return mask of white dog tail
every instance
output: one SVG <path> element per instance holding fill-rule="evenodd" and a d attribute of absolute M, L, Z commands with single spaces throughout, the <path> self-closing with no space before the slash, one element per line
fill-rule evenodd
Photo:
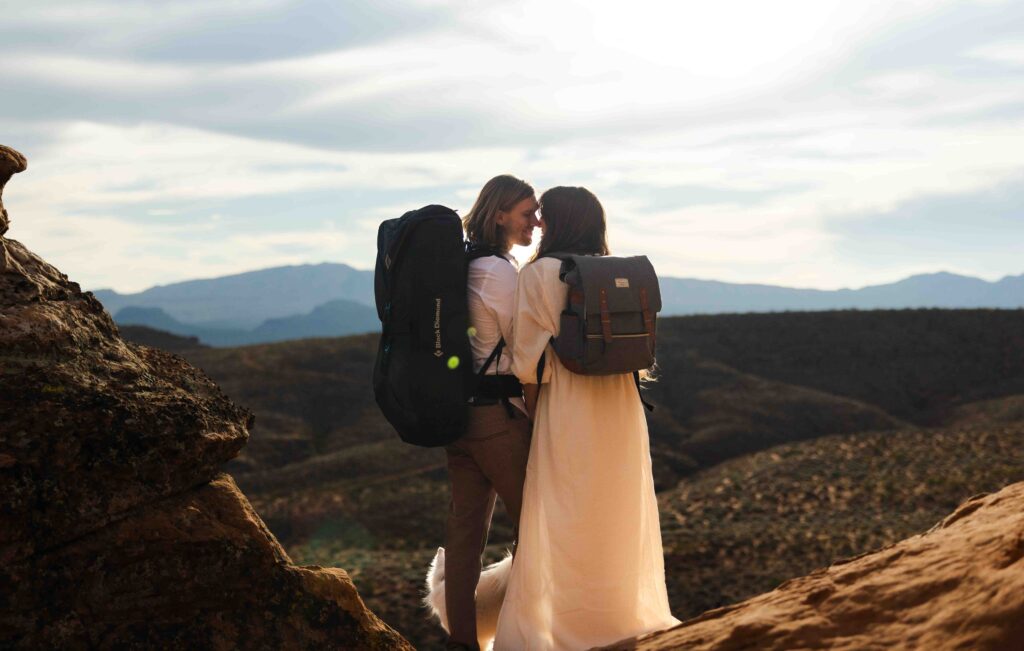
<path fill-rule="evenodd" d="M 481 649 L 487 649 L 495 635 L 498 617 L 505 595 L 512 566 L 512 554 L 508 553 L 502 560 L 483 569 L 476 591 L 477 631 Z M 444 548 L 439 548 L 427 573 L 426 582 L 427 593 L 424 599 L 424 603 L 431 613 L 438 618 L 445 631 L 449 630 L 445 601 L 445 579 L 444 566 L 445 552 Z"/>

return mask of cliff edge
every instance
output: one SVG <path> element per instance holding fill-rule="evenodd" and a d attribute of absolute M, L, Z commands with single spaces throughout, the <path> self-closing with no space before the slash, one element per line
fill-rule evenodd
<path fill-rule="evenodd" d="M 252 414 L 232 404 L 213 382 L 178 356 L 124 342 L 111 318 L 93 296 L 18 242 L 5 237 L 11 223 L 2 203 L 2 189 L 11 176 L 27 168 L 23 155 L 0 145 L 0 647 L 19 649 L 57 648 L 266 649 L 413 649 L 409 644 L 365 607 L 348 575 L 341 568 L 296 567 L 222 467 L 246 444 Z"/>
<path fill-rule="evenodd" d="M 1009 485 L 997 493 L 972 497 L 927 532 L 870 553 L 835 563 L 801 578 L 789 580 L 772 591 L 734 605 L 709 611 L 668 630 L 611 645 L 608 650 L 660 651 L 672 649 L 759 650 L 807 649 L 963 649 L 1000 651 L 1024 648 L 1024 482 Z"/>

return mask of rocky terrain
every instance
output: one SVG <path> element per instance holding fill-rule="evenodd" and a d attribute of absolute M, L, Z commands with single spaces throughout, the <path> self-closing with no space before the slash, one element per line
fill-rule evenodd
<path fill-rule="evenodd" d="M 903 540 L 877 551 L 843 561 L 786 582 L 770 592 L 737 604 L 707 612 L 666 631 L 606 647 L 610 650 L 654 651 L 683 649 L 727 651 L 745 649 L 783 650 L 796 649 L 963 649 L 1001 651 L 1024 648 L 1024 483 L 1015 483 L 996 493 L 973 497 L 925 533 Z"/>
<path fill-rule="evenodd" d="M 677 615 L 686 618 L 772 589 L 780 583 L 840 559 L 876 549 L 929 528 L 973 493 L 996 490 L 1024 478 L 1024 421 L 1001 424 L 971 419 L 939 428 L 913 428 L 828 436 L 813 440 L 786 444 L 732 460 L 681 481 L 676 487 L 658 494 L 670 600 Z"/>
<path fill-rule="evenodd" d="M 1024 479 L 1024 311 L 916 311 L 730 315 L 665 319 L 659 322 L 662 369 L 648 392 L 659 408 L 650 421 L 672 608 L 681 619 L 748 598 L 831 562 L 892 543 L 927 529 L 969 496 Z M 241 486 L 291 555 L 302 562 L 346 567 L 370 608 L 421 648 L 436 648 L 441 632 L 416 604 L 425 566 L 442 540 L 447 492 L 443 454 L 402 444 L 379 416 L 368 381 L 377 339 L 371 335 L 220 349 L 198 348 L 183 339 L 170 344 L 211 375 L 228 394 L 258 414 L 249 444 L 229 467 Z M 487 554 L 496 559 L 508 543 L 511 530 L 499 508 Z"/>
<path fill-rule="evenodd" d="M 407 649 L 412 646 L 367 609 L 344 569 L 296 566 L 222 467 L 245 445 L 253 415 L 234 405 L 206 375 L 173 354 L 124 342 L 111 319 L 94 297 L 7 234 L 11 222 L 5 210 L 0 215 L 0 584 L 0 647 L 18 649 L 96 648 L 101 649 L 280 649 L 284 648 Z M 27 168 L 25 158 L 7 147 L 0 147 L 0 192 L 11 175 Z"/>

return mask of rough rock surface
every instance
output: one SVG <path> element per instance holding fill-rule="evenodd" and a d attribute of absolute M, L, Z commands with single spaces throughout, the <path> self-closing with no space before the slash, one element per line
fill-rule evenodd
<path fill-rule="evenodd" d="M 927 532 L 786 582 L 773 591 L 735 605 L 709 611 L 674 628 L 607 647 L 616 650 L 714 649 L 719 650 L 759 649 L 963 649 L 1000 651 L 1024 648 L 1024 483 L 1015 483 L 996 493 L 973 497 Z"/>
<path fill-rule="evenodd" d="M 111 318 L 94 297 L 18 242 L 4 237 L 10 223 L 4 210 L 0 215 L 0 648 L 167 648 L 171 649 L 300 648 L 411 649 L 407 642 L 366 609 L 346 573 L 338 568 L 296 567 L 221 467 L 245 445 L 252 415 L 232 404 L 206 376 L 177 356 L 123 342 Z M 0 194 L 11 175 L 27 168 L 23 155 L 0 145 Z"/>

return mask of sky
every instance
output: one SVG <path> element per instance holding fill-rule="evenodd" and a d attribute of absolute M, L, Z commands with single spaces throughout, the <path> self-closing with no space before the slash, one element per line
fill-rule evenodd
<path fill-rule="evenodd" d="M 819 288 L 859 287 L 942 270 L 995 280 L 1024 270 L 1024 3 L 1003 0 L 597 1 L 294 0 L 200 1 L 0 0 L 0 141 L 28 156 L 29 170 L 9 181 L 3 199 L 13 221 L 8 237 L 21 241 L 86 288 L 135 292 L 154 285 L 293 264 L 336 262 L 372 269 L 378 223 L 430 202 L 468 211 L 480 187 L 493 175 L 511 172 L 542 190 L 555 185 L 586 185 L 605 205 L 614 255 L 648 254 L 660 275 Z"/>

